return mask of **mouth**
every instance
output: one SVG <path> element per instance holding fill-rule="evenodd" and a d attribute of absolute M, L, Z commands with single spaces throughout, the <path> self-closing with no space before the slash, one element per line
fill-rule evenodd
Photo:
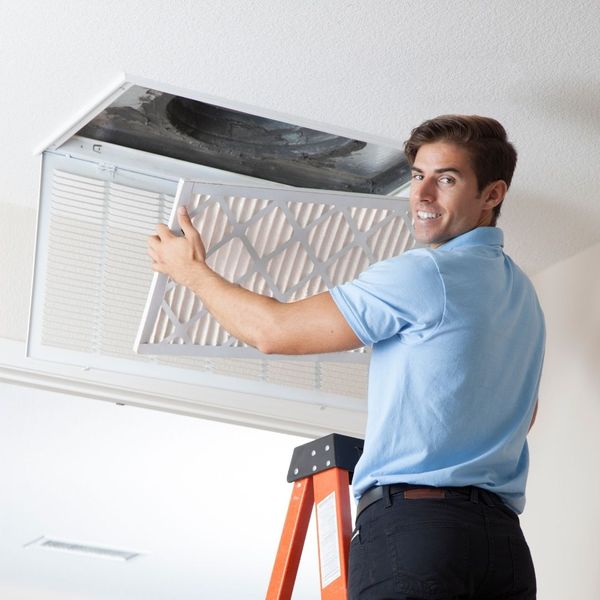
<path fill-rule="evenodd" d="M 441 217 L 441 213 L 432 212 L 432 211 L 417 210 L 416 213 L 417 218 L 421 221 L 432 221 Z"/>

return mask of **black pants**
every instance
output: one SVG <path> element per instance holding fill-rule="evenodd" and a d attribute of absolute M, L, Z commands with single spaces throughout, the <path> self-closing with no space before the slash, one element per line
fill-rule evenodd
<path fill-rule="evenodd" d="M 536 596 L 536 581 L 531 555 L 520 526 L 518 515 L 502 503 L 497 496 L 475 488 L 475 493 L 451 492 L 441 499 L 405 499 L 402 493 L 386 495 L 359 514 L 350 547 L 348 592 L 351 600 L 534 600 Z"/>

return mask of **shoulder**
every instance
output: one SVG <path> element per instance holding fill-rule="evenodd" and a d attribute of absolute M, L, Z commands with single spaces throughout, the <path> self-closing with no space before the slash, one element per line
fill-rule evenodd
<path fill-rule="evenodd" d="M 377 289 L 384 294 L 389 293 L 398 298 L 402 298 L 404 302 L 413 301 L 420 302 L 423 297 L 433 298 L 445 296 L 445 285 L 435 257 L 429 249 L 415 249 L 406 252 L 401 255 L 374 264 L 356 280 L 359 285 L 363 284 L 366 288 Z"/>
<path fill-rule="evenodd" d="M 336 287 L 331 290 L 334 301 L 361 341 L 368 345 L 387 339 L 399 333 L 408 334 L 410 330 L 416 338 L 422 339 L 426 332 L 434 329 L 443 317 L 445 305 L 445 289 L 436 265 L 428 251 L 420 249 L 407 252 L 399 256 L 375 263 L 354 280 Z"/>
<path fill-rule="evenodd" d="M 373 264 L 366 272 L 372 277 L 381 277 L 404 280 L 421 281 L 425 282 L 432 280 L 434 281 L 440 277 L 438 265 L 435 255 L 428 249 L 416 249 L 405 252 L 401 255 L 384 260 Z"/>

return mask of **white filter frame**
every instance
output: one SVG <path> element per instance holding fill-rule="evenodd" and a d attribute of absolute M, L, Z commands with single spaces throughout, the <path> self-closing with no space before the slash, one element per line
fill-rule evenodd
<path fill-rule="evenodd" d="M 274 297 L 282 302 L 296 300 L 321 292 L 352 279 L 371 264 L 401 253 L 415 246 L 406 199 L 396 197 L 288 187 L 263 187 L 180 179 L 168 224 L 171 230 L 180 235 L 177 219 L 177 209 L 184 205 L 207 246 L 207 263 L 224 277 L 253 291 Z M 134 352 L 142 354 L 189 356 L 225 356 L 233 358 L 265 358 L 262 353 L 231 336 L 210 316 L 197 297 L 164 274 L 155 272 L 134 345 Z M 310 361 L 367 362 L 370 354 L 363 348 L 356 351 L 306 356 Z M 281 284 L 282 265 L 286 265 L 285 285 Z M 269 355 L 268 359 L 291 357 L 282 355 Z"/>

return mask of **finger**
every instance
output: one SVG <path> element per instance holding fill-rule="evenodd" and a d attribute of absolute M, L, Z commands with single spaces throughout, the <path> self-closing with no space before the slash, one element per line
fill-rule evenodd
<path fill-rule="evenodd" d="M 152 248 L 148 248 L 147 253 L 154 262 L 157 262 L 158 260 L 158 255 Z"/>
<path fill-rule="evenodd" d="M 164 241 L 163 240 L 171 237 L 175 237 L 173 233 L 170 230 L 167 225 L 160 223 L 159 222 L 156 226 L 156 230 L 158 235 L 155 237 L 158 237 L 160 241 Z"/>
<path fill-rule="evenodd" d="M 197 230 L 195 229 L 189 216 L 186 207 L 180 206 L 177 211 L 179 224 L 185 236 L 189 238 L 192 236 L 197 235 Z"/>
<path fill-rule="evenodd" d="M 154 259 L 156 258 L 150 257 L 152 258 L 151 269 L 156 272 L 163 273 L 167 273 L 165 265 L 159 260 Z"/>
<path fill-rule="evenodd" d="M 158 244 L 160 243 L 160 237 L 156 235 L 151 235 L 153 236 L 149 236 L 147 240 L 147 244 L 149 248 L 153 248 Z"/>

